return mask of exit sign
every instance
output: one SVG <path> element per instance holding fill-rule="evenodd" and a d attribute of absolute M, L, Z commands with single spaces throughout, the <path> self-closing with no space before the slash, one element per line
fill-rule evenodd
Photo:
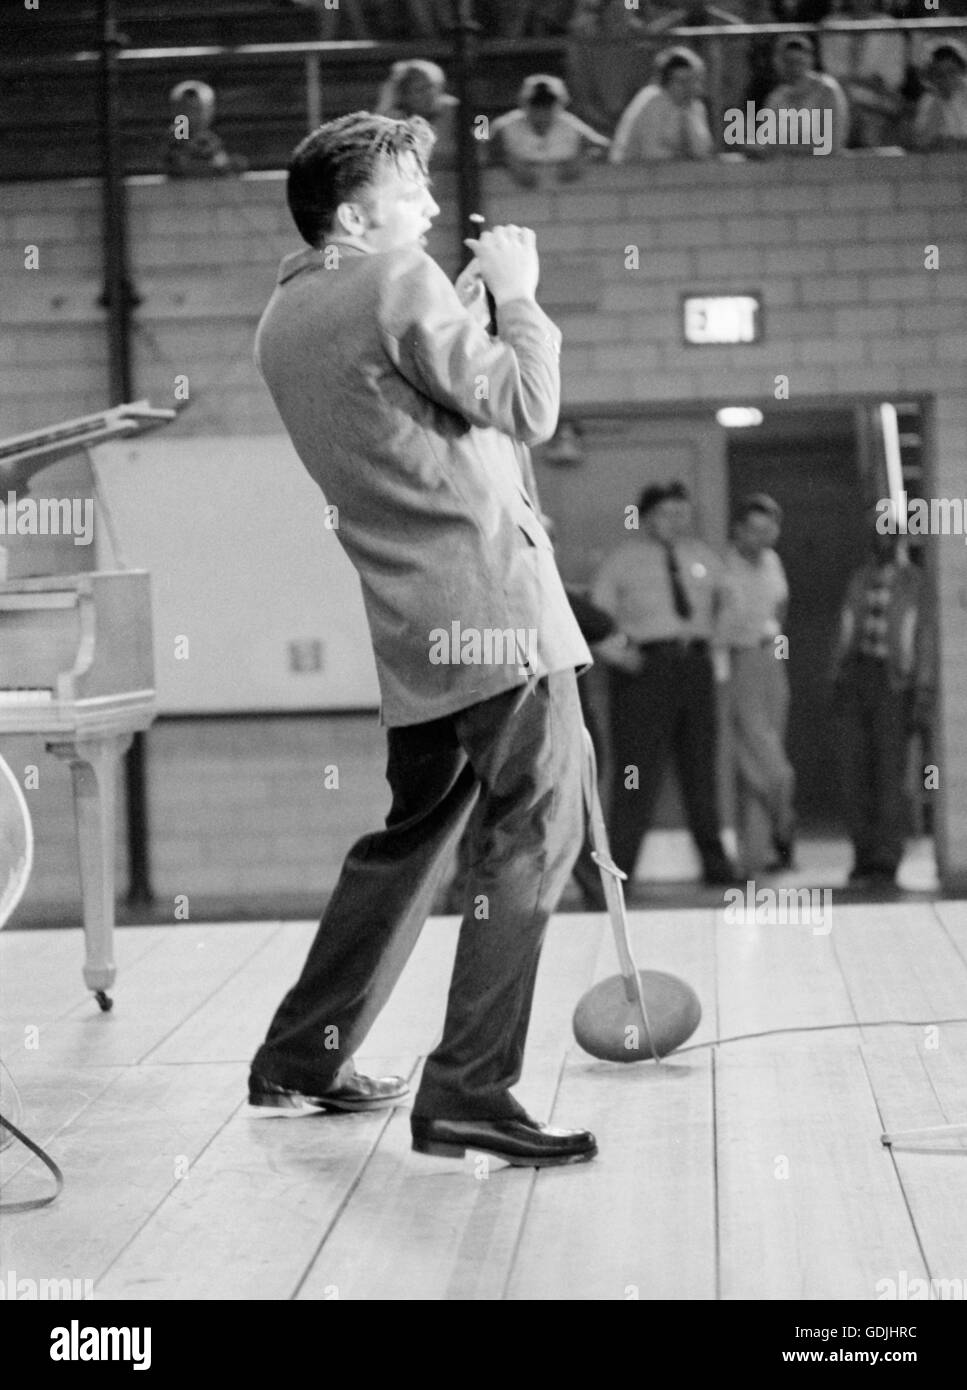
<path fill-rule="evenodd" d="M 682 296 L 684 342 L 693 345 L 737 345 L 758 342 L 762 336 L 761 296 L 757 292 L 737 295 Z"/>

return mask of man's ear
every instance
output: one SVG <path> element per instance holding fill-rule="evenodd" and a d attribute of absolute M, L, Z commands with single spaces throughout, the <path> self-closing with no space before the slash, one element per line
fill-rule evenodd
<path fill-rule="evenodd" d="M 337 207 L 334 218 L 334 229 L 338 232 L 356 236 L 364 234 L 368 225 L 366 217 L 360 204 L 355 202 L 343 202 Z"/>

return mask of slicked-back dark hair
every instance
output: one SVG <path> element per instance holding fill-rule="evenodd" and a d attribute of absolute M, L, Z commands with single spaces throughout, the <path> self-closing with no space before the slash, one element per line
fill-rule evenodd
<path fill-rule="evenodd" d="M 350 201 L 377 177 L 381 164 L 398 162 L 407 154 L 413 154 L 421 171 L 426 176 L 429 156 L 435 137 L 428 123 L 417 115 L 401 121 L 361 110 L 329 121 L 307 136 L 294 150 L 288 167 L 287 202 L 294 221 L 304 240 L 315 247 L 332 227 L 336 211 L 341 203 Z"/>

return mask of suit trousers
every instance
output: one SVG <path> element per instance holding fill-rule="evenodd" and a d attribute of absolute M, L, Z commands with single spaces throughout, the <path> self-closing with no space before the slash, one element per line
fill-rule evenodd
<path fill-rule="evenodd" d="M 613 667 L 610 672 L 612 783 L 608 831 L 614 862 L 632 879 L 643 837 L 651 824 L 655 804 L 670 756 L 678 772 L 688 823 L 707 875 L 721 875 L 731 870 L 721 844 L 717 784 L 717 714 L 714 676 L 707 644 L 652 643 L 642 648 L 644 668 L 635 676 Z"/>
<path fill-rule="evenodd" d="M 762 646 L 730 650 L 730 676 L 726 696 L 735 780 L 738 862 L 742 876 L 754 878 L 774 858 L 776 841 L 789 841 L 793 833 L 795 772 L 784 750 L 789 704 L 789 685 L 784 661 L 776 658 L 771 640 Z"/>
<path fill-rule="evenodd" d="M 574 670 L 548 675 L 432 722 L 388 729 L 387 777 L 393 798 L 385 829 L 365 836 L 350 850 L 299 979 L 279 1007 L 252 1065 L 271 1081 L 311 1094 L 325 1090 L 353 1071 L 353 1058 L 389 995 L 414 947 L 454 848 L 479 797 L 479 823 L 441 1041 L 426 1060 L 413 1114 L 437 1118 L 510 1119 L 524 1114 L 509 1090 L 520 1078 L 537 967 L 546 925 L 567 882 L 583 836 L 581 719 Z"/>
<path fill-rule="evenodd" d="M 909 740 L 908 717 L 911 697 L 908 691 L 892 689 L 885 661 L 855 656 L 846 663 L 838 688 L 841 771 L 847 820 L 854 851 L 854 871 L 895 873 L 902 857 L 907 819 L 904 785 Z"/>
<path fill-rule="evenodd" d="M 455 870 L 443 902 L 442 910 L 448 913 L 462 913 L 474 862 L 477 855 L 475 846 L 479 831 L 478 824 L 483 810 L 479 803 L 457 845 Z M 580 889 L 585 909 L 589 911 L 607 911 L 607 905 L 601 878 L 601 871 L 593 859 L 589 828 L 586 824 L 580 851 L 573 869 L 573 876 Z M 578 680 L 578 690 L 584 724 L 591 737 L 599 768 L 603 755 L 603 741 L 598 717 L 586 693 L 586 681 Z"/>

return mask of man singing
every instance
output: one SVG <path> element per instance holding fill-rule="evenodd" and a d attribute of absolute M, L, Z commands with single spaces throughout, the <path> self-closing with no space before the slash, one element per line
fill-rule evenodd
<path fill-rule="evenodd" d="M 359 574 L 378 671 L 392 801 L 385 828 L 365 836 L 350 850 L 299 979 L 286 995 L 253 1062 L 248 1099 L 267 1113 L 367 1110 L 397 1104 L 408 1092 L 401 1078 L 372 1079 L 358 1074 L 352 1061 L 411 954 L 455 844 L 479 797 L 480 840 L 468 887 L 441 1042 L 426 1061 L 410 1121 L 418 1152 L 460 1156 L 470 1147 L 518 1165 L 543 1166 L 589 1160 L 597 1147 L 587 1131 L 553 1129 L 533 1120 L 510 1093 L 519 1079 L 542 937 L 582 844 L 581 723 L 574 671 L 590 660 L 557 572 L 550 542 L 523 488 L 514 443 L 536 444 L 552 436 L 558 416 L 560 332 L 536 305 L 539 262 L 532 230 L 497 226 L 467 243 L 475 256 L 454 287 L 422 247 L 438 208 L 426 178 L 432 134 L 424 122 L 357 113 L 324 124 L 297 147 L 290 164 L 287 202 L 308 249 L 286 258 L 257 334 L 256 359 L 304 466 L 338 509 L 338 538 Z M 487 334 L 484 285 L 496 302 L 497 336 Z M 454 642 L 441 660 L 441 633 Z"/>

